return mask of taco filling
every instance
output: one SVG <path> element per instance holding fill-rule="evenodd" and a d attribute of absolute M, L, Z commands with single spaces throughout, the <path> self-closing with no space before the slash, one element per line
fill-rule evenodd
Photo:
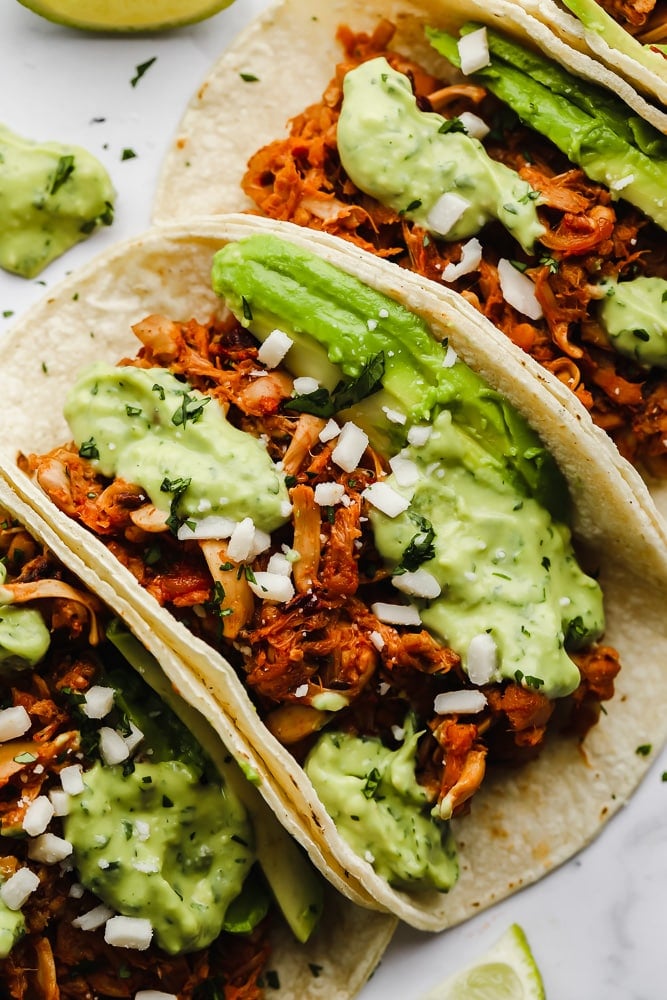
<path fill-rule="evenodd" d="M 0 872 L 0 991 L 15 1000 L 109 996 L 125 998 L 147 995 L 192 1000 L 209 994 L 232 1000 L 263 997 L 272 949 L 269 932 L 278 912 L 264 877 L 264 858 L 254 839 L 254 792 L 204 719 L 179 698 L 150 654 L 32 535 L 3 513 L 0 534 L 2 585 L 0 592 L 0 818 L 3 847 Z M 300 926 L 302 941 L 315 928 L 322 904 L 321 885 L 304 860 L 291 870 L 296 885 L 305 886 L 313 907 Z M 291 854 L 273 859 L 275 864 L 295 864 Z M 261 813 L 262 824 L 276 823 L 271 814 Z"/>
<path fill-rule="evenodd" d="M 315 256 L 272 235 L 257 235 L 225 246 L 214 257 L 213 286 L 228 308 L 210 324 L 151 315 L 132 327 L 142 344 L 137 355 L 114 365 L 98 362 L 79 374 L 64 408 L 74 440 L 45 454 L 24 456 L 20 462 L 59 508 L 98 536 L 158 602 L 231 661 L 267 727 L 304 767 L 344 838 L 394 887 L 449 890 L 458 875 L 448 819 L 466 812 L 490 764 L 522 762 L 538 753 L 550 729 L 584 732 L 595 722 L 601 701 L 612 696 L 619 656 L 599 642 L 605 626 L 600 587 L 578 562 L 567 523 L 568 489 L 551 455 L 521 415 L 433 335 L 420 316 Z"/>
<path fill-rule="evenodd" d="M 391 49 L 394 26 L 385 20 L 371 35 L 338 29 L 344 56 L 322 98 L 290 122 L 288 137 L 269 144 L 250 158 L 242 187 L 263 215 L 330 232 L 459 292 L 507 336 L 572 390 L 626 457 L 658 476 L 667 471 L 667 262 L 665 255 L 667 148 L 665 137 L 614 97 L 493 30 L 467 24 L 458 39 L 436 30 L 426 31 L 432 46 L 453 65 L 468 74 L 455 83 L 437 79 L 406 54 Z"/>

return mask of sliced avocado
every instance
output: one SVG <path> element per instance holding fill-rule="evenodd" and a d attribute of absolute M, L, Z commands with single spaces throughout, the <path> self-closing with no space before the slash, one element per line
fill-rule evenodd
<path fill-rule="evenodd" d="M 227 909 L 224 922 L 223 929 L 230 933 L 248 933 L 253 930 L 266 915 L 270 905 L 270 896 L 267 891 L 266 884 L 258 870 L 254 867 L 244 882 L 241 893 L 234 899 Z"/>
<path fill-rule="evenodd" d="M 25 933 L 26 928 L 24 916 L 20 910 L 11 910 L 0 898 L 0 959 L 6 959 L 9 955 L 13 947 L 16 943 Z"/>
<path fill-rule="evenodd" d="M 309 341 L 326 352 L 328 362 L 342 375 L 357 377 L 366 362 L 382 353 L 384 360 L 383 389 L 341 412 L 344 418 L 353 420 L 366 431 L 372 444 L 387 456 L 404 445 L 405 429 L 388 419 L 384 406 L 404 413 L 410 422 L 429 421 L 441 408 L 449 409 L 453 418 L 494 460 L 501 476 L 508 477 L 525 495 L 533 495 L 558 519 L 565 518 L 568 505 L 567 487 L 556 465 L 529 424 L 494 390 L 462 362 L 445 365 L 447 346 L 435 340 L 426 321 L 402 305 L 314 255 L 272 235 L 259 235 L 227 245 L 215 254 L 212 276 L 213 286 L 236 315 L 254 333 L 278 326 L 301 344 Z M 302 354 L 292 357 L 290 352 L 285 361 L 295 375 L 313 375 L 313 369 L 301 366 Z"/>
<path fill-rule="evenodd" d="M 107 627 L 107 637 L 131 665 L 176 715 L 197 741 L 222 778 L 243 803 L 251 819 L 255 835 L 256 851 L 260 866 L 282 913 L 298 941 L 306 942 L 317 924 L 323 908 L 324 889 L 322 880 L 296 843 L 282 826 L 256 789 L 248 782 L 211 725 L 200 713 L 181 698 L 165 676 L 156 660 L 117 618 Z"/>
<path fill-rule="evenodd" d="M 490 65 L 476 72 L 473 77 L 513 110 L 524 124 L 550 139 L 571 161 L 581 166 L 589 178 L 607 186 L 614 197 L 621 197 L 637 207 L 664 229 L 667 229 L 667 158 L 646 154 L 638 146 L 619 135 L 605 118 L 584 110 L 571 100 L 535 79 L 521 69 L 492 54 Z M 460 65 L 456 40 L 442 32 L 431 31 L 430 43 L 456 66 Z M 646 142 L 643 137 L 642 142 L 649 150 L 654 148 L 653 138 Z M 580 82 L 572 76 L 573 87 L 577 88 Z M 633 118 L 628 110 L 627 119 Z"/>

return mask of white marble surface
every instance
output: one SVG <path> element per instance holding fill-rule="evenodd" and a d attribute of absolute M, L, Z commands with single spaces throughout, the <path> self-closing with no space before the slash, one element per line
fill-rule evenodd
<path fill-rule="evenodd" d="M 263 0 L 241 0 L 206 23 L 167 34 L 136 37 L 108 37 L 76 33 L 41 20 L 12 0 L 2 0 L 0 7 L 0 120 L 28 138 L 65 140 L 83 145 L 105 162 L 119 194 L 115 224 L 65 255 L 33 282 L 0 273 L 0 333 L 60 277 L 113 242 L 141 232 L 148 225 L 151 199 L 161 160 L 188 99 L 219 52 L 265 4 Z M 542 970 L 549 1000 L 662 1000 L 667 997 L 667 785 L 667 753 L 663 752 L 628 805 L 610 822 L 593 844 L 560 870 L 462 926 L 436 936 L 426 936 L 401 928 L 375 975 L 362 993 L 362 1000 L 417 1000 L 425 990 L 482 952 L 515 920 L 525 929 Z M 134 89 L 130 84 L 138 66 L 156 56 L 156 61 Z M 121 161 L 124 148 L 133 148 L 136 158 Z"/>

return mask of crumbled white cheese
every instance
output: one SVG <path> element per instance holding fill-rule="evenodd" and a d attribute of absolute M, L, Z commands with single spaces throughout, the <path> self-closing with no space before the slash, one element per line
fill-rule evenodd
<path fill-rule="evenodd" d="M 17 911 L 21 909 L 29 897 L 39 886 L 39 876 L 27 867 L 20 868 L 0 886 L 0 899 L 11 911 Z"/>
<path fill-rule="evenodd" d="M 0 742 L 4 742 L 16 738 L 25 734 L 31 728 L 31 722 L 29 714 L 23 705 L 20 705 L 0 710 Z"/>
<path fill-rule="evenodd" d="M 369 635 L 370 640 L 377 650 L 380 651 L 384 648 L 385 644 L 385 640 L 380 632 L 374 629 Z"/>
<path fill-rule="evenodd" d="M 345 489 L 343 485 L 332 481 L 333 482 L 319 483 L 315 485 L 314 496 L 315 503 L 321 506 L 333 506 L 342 502 L 345 493 Z"/>
<path fill-rule="evenodd" d="M 57 789 L 51 789 L 48 794 L 54 810 L 54 816 L 61 817 L 68 815 L 71 804 L 71 797 L 66 791 Z"/>
<path fill-rule="evenodd" d="M 331 455 L 333 461 L 345 471 L 352 472 L 358 465 L 369 442 L 368 437 L 362 429 L 352 422 L 346 422 L 343 427 Z"/>
<path fill-rule="evenodd" d="M 279 365 L 286 355 L 293 343 L 292 339 L 283 331 L 274 328 L 259 347 L 257 356 L 259 361 L 269 368 L 273 368 Z"/>
<path fill-rule="evenodd" d="M 134 995 L 134 1000 L 178 1000 L 178 996 L 175 994 L 157 990 L 148 989 L 139 991 Z"/>
<path fill-rule="evenodd" d="M 414 425 L 409 428 L 407 435 L 407 442 L 414 447 L 422 447 L 427 443 L 432 433 L 432 425 Z"/>
<path fill-rule="evenodd" d="M 340 433 L 341 428 L 333 418 L 330 418 L 322 429 L 319 434 L 319 439 L 322 443 L 326 443 L 331 440 L 335 439 Z"/>
<path fill-rule="evenodd" d="M 466 669 L 469 679 L 473 684 L 482 685 L 488 683 L 493 679 L 497 666 L 498 649 L 494 640 L 490 634 L 483 632 L 471 638 L 467 652 Z"/>
<path fill-rule="evenodd" d="M 378 481 L 372 484 L 361 492 L 362 497 L 388 517 L 395 517 L 409 508 L 410 500 L 395 490 L 387 483 Z"/>
<path fill-rule="evenodd" d="M 294 692 L 294 696 L 298 698 L 304 698 L 308 693 L 309 687 L 307 683 L 303 683 L 296 688 Z"/>
<path fill-rule="evenodd" d="M 40 795 L 35 798 L 26 809 L 22 823 L 22 828 L 29 836 L 34 837 L 44 833 L 48 825 L 54 814 L 54 808 L 52 803 L 46 795 Z"/>
<path fill-rule="evenodd" d="M 400 624 L 408 626 L 421 624 L 421 619 L 418 610 L 411 605 L 402 605 L 380 602 L 376 602 L 371 605 L 371 610 L 381 622 L 389 624 Z"/>
<path fill-rule="evenodd" d="M 51 833 L 45 833 L 31 841 L 28 848 L 28 854 L 29 858 L 48 864 L 54 864 L 59 862 L 70 856 L 73 850 L 72 844 L 68 841 Z"/>
<path fill-rule="evenodd" d="M 102 926 L 109 918 L 113 917 L 114 911 L 109 907 L 104 904 L 101 904 L 72 920 L 72 926 L 83 931 L 92 931 Z"/>
<path fill-rule="evenodd" d="M 260 599 L 277 602 L 287 602 L 293 597 L 295 592 L 293 583 L 289 577 L 282 573 L 272 573 L 264 571 L 254 573 L 254 580 L 249 579 L 248 584 L 253 593 Z"/>
<path fill-rule="evenodd" d="M 180 525 L 177 532 L 178 540 L 205 539 L 228 539 L 237 523 L 231 518 L 220 515 L 210 515 L 199 520 L 189 519 Z"/>
<path fill-rule="evenodd" d="M 84 790 L 84 784 L 81 764 L 68 765 L 61 769 L 59 776 L 63 790 L 70 795 L 76 795 L 81 794 Z"/>
<path fill-rule="evenodd" d="M 461 690 L 439 693 L 434 700 L 434 711 L 438 714 L 476 714 L 482 711 L 487 704 L 487 700 L 482 691 L 462 689 Z"/>
<path fill-rule="evenodd" d="M 392 584 L 398 590 L 409 595 L 425 599 L 433 599 L 439 596 L 441 592 L 441 586 L 435 577 L 429 572 L 421 567 L 414 571 L 410 571 L 392 576 Z"/>
<path fill-rule="evenodd" d="M 399 454 L 389 459 L 389 464 L 398 485 L 404 487 L 409 487 L 415 485 L 419 479 L 419 469 L 415 462 Z"/>
<path fill-rule="evenodd" d="M 243 562 L 249 559 L 253 547 L 255 532 L 255 527 L 254 523 L 250 517 L 246 517 L 235 525 L 230 538 L 227 551 L 229 558 L 236 562 Z"/>
<path fill-rule="evenodd" d="M 292 563 L 283 552 L 276 552 L 271 555 L 267 565 L 267 572 L 274 574 L 280 574 L 290 577 L 292 570 Z"/>
<path fill-rule="evenodd" d="M 118 915 L 112 917 L 106 921 L 104 937 L 106 942 L 112 946 L 129 948 L 137 950 L 146 950 L 151 942 L 153 931 L 152 925 L 148 919 Z"/>
<path fill-rule="evenodd" d="M 442 271 L 442 280 L 448 282 L 452 282 L 465 275 L 473 272 L 478 269 L 482 259 L 482 247 L 480 242 L 475 236 L 461 246 L 461 257 L 457 263 L 448 263 Z"/>
<path fill-rule="evenodd" d="M 386 406 L 382 406 L 382 410 L 387 418 L 388 421 L 399 425 L 404 425 L 408 419 L 405 414 L 395 409 Z"/>
<path fill-rule="evenodd" d="M 498 272 L 501 289 L 503 296 L 508 303 L 531 319 L 536 320 L 542 317 L 543 313 L 542 308 L 535 294 L 535 285 L 527 275 L 521 272 L 507 259 L 501 258 L 498 263 Z"/>
<path fill-rule="evenodd" d="M 320 384 L 315 378 L 308 376 L 303 376 L 294 378 L 293 385 L 294 391 L 297 396 L 308 395 L 315 392 L 319 389 Z"/>
<path fill-rule="evenodd" d="M 445 238 L 470 206 L 470 201 L 453 192 L 444 192 L 437 200 L 429 212 L 426 220 L 429 229 Z"/>

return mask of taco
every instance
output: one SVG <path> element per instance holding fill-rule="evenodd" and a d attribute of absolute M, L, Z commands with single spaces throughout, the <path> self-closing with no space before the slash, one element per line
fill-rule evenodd
<path fill-rule="evenodd" d="M 3 482 L 0 486 L 2 592 L 0 614 L 2 792 L 0 818 L 3 847 L 0 868 L 0 994 L 19 1000 L 104 996 L 177 998 L 221 997 L 353 997 L 370 974 L 392 934 L 394 919 L 360 909 L 330 890 L 287 834 L 226 748 L 206 714 L 219 718 L 206 689 L 189 676 L 172 652 L 139 621 L 139 631 L 147 636 L 153 653 L 122 623 L 123 603 Z"/>
<path fill-rule="evenodd" d="M 659 506 L 667 512 L 666 245 L 667 117 L 660 109 L 641 107 L 625 83 L 611 80 L 605 68 L 568 48 L 545 26 L 512 4 L 413 4 L 339 5 L 312 22 L 298 0 L 271 9 L 220 61 L 187 110 L 165 164 L 154 212 L 160 221 L 244 209 L 337 235 L 456 291 L 551 375 L 550 385 L 566 406 L 585 408 L 647 480 Z M 458 71 L 460 40 L 483 56 L 488 45 L 490 63 L 465 77 Z M 236 126 L 238 109 L 243 109 L 247 130 Z M 298 86 L 290 67 L 299 64 Z M 421 138 L 408 150 L 415 131 Z"/>
<path fill-rule="evenodd" d="M 591 55 L 663 105 L 667 104 L 667 16 L 664 3 L 659 0 L 639 0 L 623 2 L 588 0 L 536 0 L 521 0 L 521 6 L 528 13 L 551 27 L 562 40 L 576 49 Z"/>
<path fill-rule="evenodd" d="M 116 248 L 65 282 L 13 329 L 0 378 L 4 422 L 2 471 L 16 489 L 190 667 L 237 729 L 256 766 L 291 807 L 289 831 L 325 859 L 324 872 L 339 890 L 428 930 L 454 924 L 545 873 L 583 846 L 629 795 L 651 759 L 636 747 L 658 747 L 663 738 L 665 537 L 642 481 L 629 485 L 627 467 L 603 433 L 577 419 L 527 373 L 525 355 L 507 351 L 501 334 L 479 338 L 479 315 L 414 276 L 333 237 L 242 215 L 156 230 Z"/>

